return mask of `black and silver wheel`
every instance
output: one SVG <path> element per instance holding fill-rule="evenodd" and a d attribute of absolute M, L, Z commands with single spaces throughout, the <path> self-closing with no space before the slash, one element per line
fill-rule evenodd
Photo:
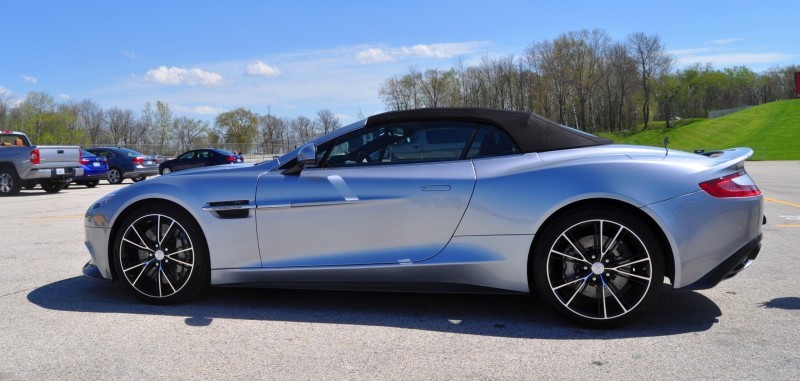
<path fill-rule="evenodd" d="M 172 171 L 173 170 L 169 167 L 164 167 L 161 171 L 161 175 L 165 175 L 171 173 Z"/>
<path fill-rule="evenodd" d="M 19 193 L 21 188 L 20 180 L 16 173 L 16 169 L 12 167 L 8 165 L 0 168 L 0 196 L 6 196 L 15 195 Z"/>
<path fill-rule="evenodd" d="M 48 193 L 57 193 L 66 188 L 68 183 L 64 182 L 48 181 L 43 181 L 41 184 L 42 188 Z"/>
<path fill-rule="evenodd" d="M 114 184 L 121 184 L 124 179 L 122 176 L 122 174 L 119 169 L 115 168 L 111 168 L 108 173 L 107 175 L 107 179 L 109 183 Z"/>
<path fill-rule="evenodd" d="M 532 266 L 534 281 L 538 293 L 561 314 L 576 323 L 595 328 L 608 328 L 627 323 L 644 313 L 658 296 L 663 284 L 664 272 L 663 255 L 657 239 L 646 225 L 637 218 L 618 209 L 602 207 L 593 207 L 569 213 L 559 218 L 544 230 L 535 250 Z"/>
<path fill-rule="evenodd" d="M 135 296 L 146 302 L 156 304 L 170 304 L 179 302 L 199 292 L 208 286 L 210 279 L 210 274 L 207 247 L 202 232 L 192 217 L 182 210 L 170 205 L 158 204 L 141 208 L 125 219 L 116 234 L 115 241 L 114 261 L 118 277 Z"/>

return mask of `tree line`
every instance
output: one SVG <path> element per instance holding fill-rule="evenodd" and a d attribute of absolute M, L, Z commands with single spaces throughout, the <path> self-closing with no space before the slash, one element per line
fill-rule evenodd
<path fill-rule="evenodd" d="M 91 100 L 59 103 L 47 92 L 29 92 L 23 101 L 17 103 L 8 96 L 0 97 L 0 130 L 19 130 L 25 132 L 36 145 L 67 144 L 87 147 L 111 145 L 132 148 L 144 153 L 172 156 L 193 148 L 206 147 L 216 147 L 238 152 L 272 154 L 287 152 L 302 143 L 340 127 L 341 123 L 334 113 L 326 108 L 318 111 L 314 119 L 302 115 L 296 118 L 278 117 L 270 114 L 261 115 L 243 107 L 218 114 L 212 124 L 207 121 L 183 116 L 175 116 L 169 104 L 161 101 L 147 102 L 139 112 L 115 107 L 104 108 Z"/>
<path fill-rule="evenodd" d="M 535 112 L 563 124 L 587 131 L 607 131 L 630 130 L 642 126 L 646 129 L 653 120 L 706 117 L 709 111 L 766 103 L 795 97 L 793 73 L 800 70 L 800 66 L 774 67 L 759 74 L 743 66 L 715 70 L 710 64 L 697 64 L 674 71 L 675 57 L 670 56 L 658 34 L 632 33 L 623 41 L 613 41 L 603 29 L 569 31 L 553 39 L 533 43 L 519 57 L 484 58 L 477 64 L 469 66 L 459 59 L 451 69 L 432 68 L 423 70 L 411 66 L 407 73 L 393 76 L 382 83 L 378 95 L 390 111 L 430 107 L 483 107 Z"/>

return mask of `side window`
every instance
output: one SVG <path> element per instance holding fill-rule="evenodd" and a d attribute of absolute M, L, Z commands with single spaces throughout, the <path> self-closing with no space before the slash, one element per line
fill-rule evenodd
<path fill-rule="evenodd" d="M 190 151 L 180 156 L 179 159 L 184 160 L 192 159 L 194 157 L 195 153 L 194 151 Z"/>
<path fill-rule="evenodd" d="M 488 125 L 480 125 L 477 133 L 474 138 L 467 156 L 469 159 L 517 154 L 521 152 L 508 135 L 499 129 Z"/>
<path fill-rule="evenodd" d="M 476 130 L 477 124 L 468 122 L 436 121 L 420 121 L 396 123 L 374 127 L 358 131 L 339 138 L 332 147 L 327 162 L 327 166 L 331 167 L 428 162 L 458 160 L 462 158 L 466 147 Z"/>

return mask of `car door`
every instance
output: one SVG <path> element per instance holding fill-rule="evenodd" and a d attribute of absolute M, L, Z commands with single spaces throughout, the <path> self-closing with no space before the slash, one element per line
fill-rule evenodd
<path fill-rule="evenodd" d="M 196 157 L 199 151 L 190 151 L 180 155 L 177 162 L 175 165 L 175 170 L 182 170 L 192 168 L 197 166 L 196 161 Z"/>
<path fill-rule="evenodd" d="M 257 227 L 263 267 L 352 265 L 413 263 L 433 257 L 443 249 L 454 233 L 465 211 L 474 188 L 475 176 L 471 161 L 463 159 L 463 154 L 429 160 L 421 159 L 398 162 L 391 149 L 409 144 L 410 138 L 390 137 L 382 143 L 387 136 L 358 130 L 322 147 L 320 155 L 328 165 L 318 168 L 307 168 L 298 174 L 283 174 L 280 169 L 259 176 L 257 192 Z M 470 123 L 447 124 L 443 122 L 414 123 L 411 129 L 449 129 L 465 149 L 474 128 Z"/>

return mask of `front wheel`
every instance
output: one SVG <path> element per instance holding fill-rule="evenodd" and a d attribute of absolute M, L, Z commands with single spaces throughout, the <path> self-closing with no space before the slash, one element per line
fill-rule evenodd
<path fill-rule="evenodd" d="M 165 175 L 171 173 L 172 171 L 173 170 L 169 167 L 164 167 L 161 171 L 160 175 Z"/>
<path fill-rule="evenodd" d="M 152 204 L 138 209 L 124 220 L 117 231 L 114 243 L 113 259 L 118 277 L 136 297 L 146 302 L 154 304 L 171 304 L 180 302 L 196 294 L 206 288 L 210 282 L 210 270 L 207 245 L 201 230 L 193 218 L 180 208 L 167 204 Z"/>
<path fill-rule="evenodd" d="M 534 250 L 531 271 L 536 290 L 555 310 L 574 323 L 594 328 L 610 328 L 627 323 L 644 313 L 657 298 L 663 285 L 664 275 L 663 255 L 657 239 L 649 227 L 638 218 L 620 209 L 607 207 L 591 207 L 566 213 L 545 228 Z"/>

